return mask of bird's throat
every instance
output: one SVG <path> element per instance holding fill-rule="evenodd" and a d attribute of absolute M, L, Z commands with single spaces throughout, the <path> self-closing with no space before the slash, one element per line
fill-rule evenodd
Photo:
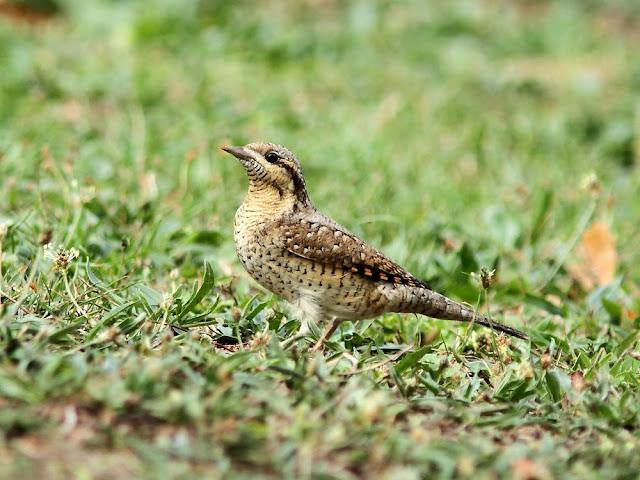
<path fill-rule="evenodd" d="M 271 185 L 265 184 L 255 184 L 251 182 L 244 202 L 244 207 L 250 211 L 260 212 L 263 215 L 272 216 L 276 216 L 284 214 L 293 210 L 294 206 L 298 199 L 292 192 L 283 191 Z"/>

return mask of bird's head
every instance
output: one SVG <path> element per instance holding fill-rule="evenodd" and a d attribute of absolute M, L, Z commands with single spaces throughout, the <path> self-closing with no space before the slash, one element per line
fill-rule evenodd
<path fill-rule="evenodd" d="M 224 151 L 231 154 L 237 158 L 246 170 L 250 183 L 250 189 L 257 191 L 270 190 L 275 193 L 281 198 L 294 198 L 300 201 L 308 201 L 305 183 L 302 173 L 300 163 L 293 153 L 284 147 L 270 143 L 250 143 L 241 147 L 221 147 Z"/>

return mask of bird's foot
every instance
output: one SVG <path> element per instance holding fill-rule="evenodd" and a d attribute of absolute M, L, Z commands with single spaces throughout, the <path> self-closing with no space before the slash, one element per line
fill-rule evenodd
<path fill-rule="evenodd" d="M 334 319 L 326 329 L 320 337 L 312 348 L 311 347 L 310 353 L 314 353 L 319 350 L 324 346 L 325 341 L 329 339 L 333 334 L 342 321 L 341 319 Z"/>

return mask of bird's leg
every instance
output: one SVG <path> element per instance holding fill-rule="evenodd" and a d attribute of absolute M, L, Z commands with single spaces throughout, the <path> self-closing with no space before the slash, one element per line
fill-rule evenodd
<path fill-rule="evenodd" d="M 311 350 L 312 353 L 317 351 L 323 345 L 326 340 L 330 339 L 333 334 L 342 321 L 342 319 L 334 318 L 327 328 L 325 329 L 323 333 L 314 346 Z"/>

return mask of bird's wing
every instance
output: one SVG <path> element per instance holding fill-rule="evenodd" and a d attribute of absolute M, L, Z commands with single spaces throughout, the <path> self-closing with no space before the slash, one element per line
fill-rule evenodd
<path fill-rule="evenodd" d="M 392 283 L 424 288 L 430 288 L 426 283 L 416 278 L 376 249 L 365 243 L 345 228 L 323 215 L 317 213 L 303 218 L 292 217 L 280 222 L 279 227 L 285 242 L 286 249 L 292 254 L 324 265 L 328 267 L 338 267 L 349 270 L 353 273 L 374 281 Z"/>

